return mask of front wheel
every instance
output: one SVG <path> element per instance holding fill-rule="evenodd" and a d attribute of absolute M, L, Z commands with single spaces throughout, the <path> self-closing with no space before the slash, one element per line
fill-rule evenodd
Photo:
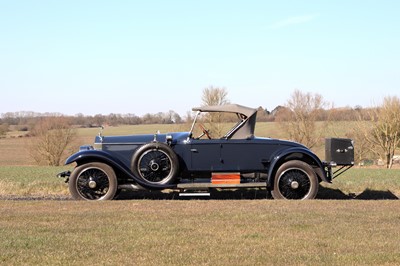
<path fill-rule="evenodd" d="M 74 199 L 79 200 L 110 200 L 114 198 L 116 194 L 117 190 L 117 179 L 114 170 L 109 165 L 102 163 L 94 162 L 81 165 L 75 168 L 70 177 L 69 182 L 69 189 L 71 194 Z"/>
<path fill-rule="evenodd" d="M 274 199 L 302 200 L 313 199 L 316 197 L 318 190 L 319 184 L 318 179 L 315 172 L 311 166 L 303 161 L 293 160 L 285 163 L 280 166 L 275 176 L 274 183 L 274 187 L 271 192 Z"/>

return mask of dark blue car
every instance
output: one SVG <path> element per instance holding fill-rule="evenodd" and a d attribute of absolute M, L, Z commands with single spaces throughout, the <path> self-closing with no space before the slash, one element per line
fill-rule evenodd
<path fill-rule="evenodd" d="M 58 175 L 67 178 L 70 191 L 74 199 L 95 200 L 111 200 L 123 189 L 142 190 L 155 190 L 172 189 L 183 193 L 198 192 L 206 192 L 212 188 L 225 189 L 256 188 L 270 190 L 274 199 L 296 199 L 300 200 L 316 198 L 320 181 L 329 182 L 354 164 L 354 151 L 353 142 L 348 139 L 327 139 L 326 155 L 327 161 L 322 161 L 306 147 L 298 143 L 270 138 L 261 138 L 254 136 L 257 109 L 231 104 L 218 106 L 207 106 L 193 109 L 197 114 L 189 131 L 165 134 L 134 135 L 128 136 L 96 136 L 94 146 L 82 146 L 79 151 L 68 158 L 66 164 L 76 163 L 77 165 L 73 172 L 63 172 Z M 204 112 L 213 115 L 220 113 L 230 113 L 235 115 L 237 122 L 225 135 L 216 137 L 202 124 Z M 343 166 L 336 172 L 332 174 L 332 166 Z M 199 135 L 194 134 L 200 130 Z"/>

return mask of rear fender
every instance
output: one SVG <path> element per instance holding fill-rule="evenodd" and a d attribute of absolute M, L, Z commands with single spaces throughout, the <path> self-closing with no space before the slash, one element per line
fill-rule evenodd
<path fill-rule="evenodd" d="M 145 188 L 150 189 L 155 189 L 159 190 L 169 188 L 174 188 L 176 185 L 162 185 L 150 184 L 137 177 L 132 174 L 131 170 L 127 167 L 119 160 L 114 157 L 103 151 L 97 150 L 82 150 L 72 155 L 66 160 L 65 165 L 67 165 L 75 162 L 79 165 L 91 162 L 102 162 L 111 166 L 114 170 L 118 170 L 127 176 L 131 178 L 139 185 Z"/>
<path fill-rule="evenodd" d="M 291 160 L 298 160 L 303 161 L 312 166 L 319 179 L 326 182 L 331 183 L 331 179 L 327 176 L 323 165 L 320 159 L 313 153 L 309 149 L 298 147 L 290 148 L 280 152 L 274 156 L 269 168 L 267 185 L 269 187 L 273 187 L 275 175 L 279 167 L 284 163 Z"/>

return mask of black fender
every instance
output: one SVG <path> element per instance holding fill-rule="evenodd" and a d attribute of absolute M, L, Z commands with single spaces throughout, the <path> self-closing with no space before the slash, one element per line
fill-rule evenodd
<path fill-rule="evenodd" d="M 160 190 L 170 188 L 174 188 L 177 186 L 173 184 L 167 185 L 150 184 L 139 178 L 133 175 L 130 169 L 123 164 L 120 160 L 112 156 L 106 152 L 99 150 L 82 150 L 72 155 L 66 160 L 65 165 L 67 165 L 76 162 L 78 165 L 89 162 L 101 162 L 105 163 L 109 165 L 113 168 L 118 170 L 134 180 L 137 184 L 145 188 L 150 189 Z"/>
<path fill-rule="evenodd" d="M 299 147 L 294 147 L 287 149 L 278 151 L 272 158 L 268 172 L 268 176 L 267 185 L 269 187 L 273 187 L 275 175 L 279 167 L 285 162 L 292 160 L 298 160 L 303 161 L 311 165 L 319 178 L 323 181 L 330 183 L 332 181 L 327 175 L 323 164 L 317 155 L 316 155 L 307 148 Z"/>

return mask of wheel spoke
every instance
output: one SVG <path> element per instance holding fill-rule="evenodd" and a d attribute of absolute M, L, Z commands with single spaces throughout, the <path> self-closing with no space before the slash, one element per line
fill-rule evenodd
<path fill-rule="evenodd" d="M 311 187 L 310 177 L 303 171 L 299 169 L 288 169 L 279 177 L 278 186 L 281 193 L 286 199 L 301 199 L 305 198 L 310 191 Z"/>
<path fill-rule="evenodd" d="M 107 174 L 100 169 L 96 168 L 89 168 L 82 171 L 79 175 L 76 182 L 78 192 L 85 198 L 92 200 L 99 199 L 106 195 L 108 191 L 110 184 L 109 178 L 108 178 Z"/>

